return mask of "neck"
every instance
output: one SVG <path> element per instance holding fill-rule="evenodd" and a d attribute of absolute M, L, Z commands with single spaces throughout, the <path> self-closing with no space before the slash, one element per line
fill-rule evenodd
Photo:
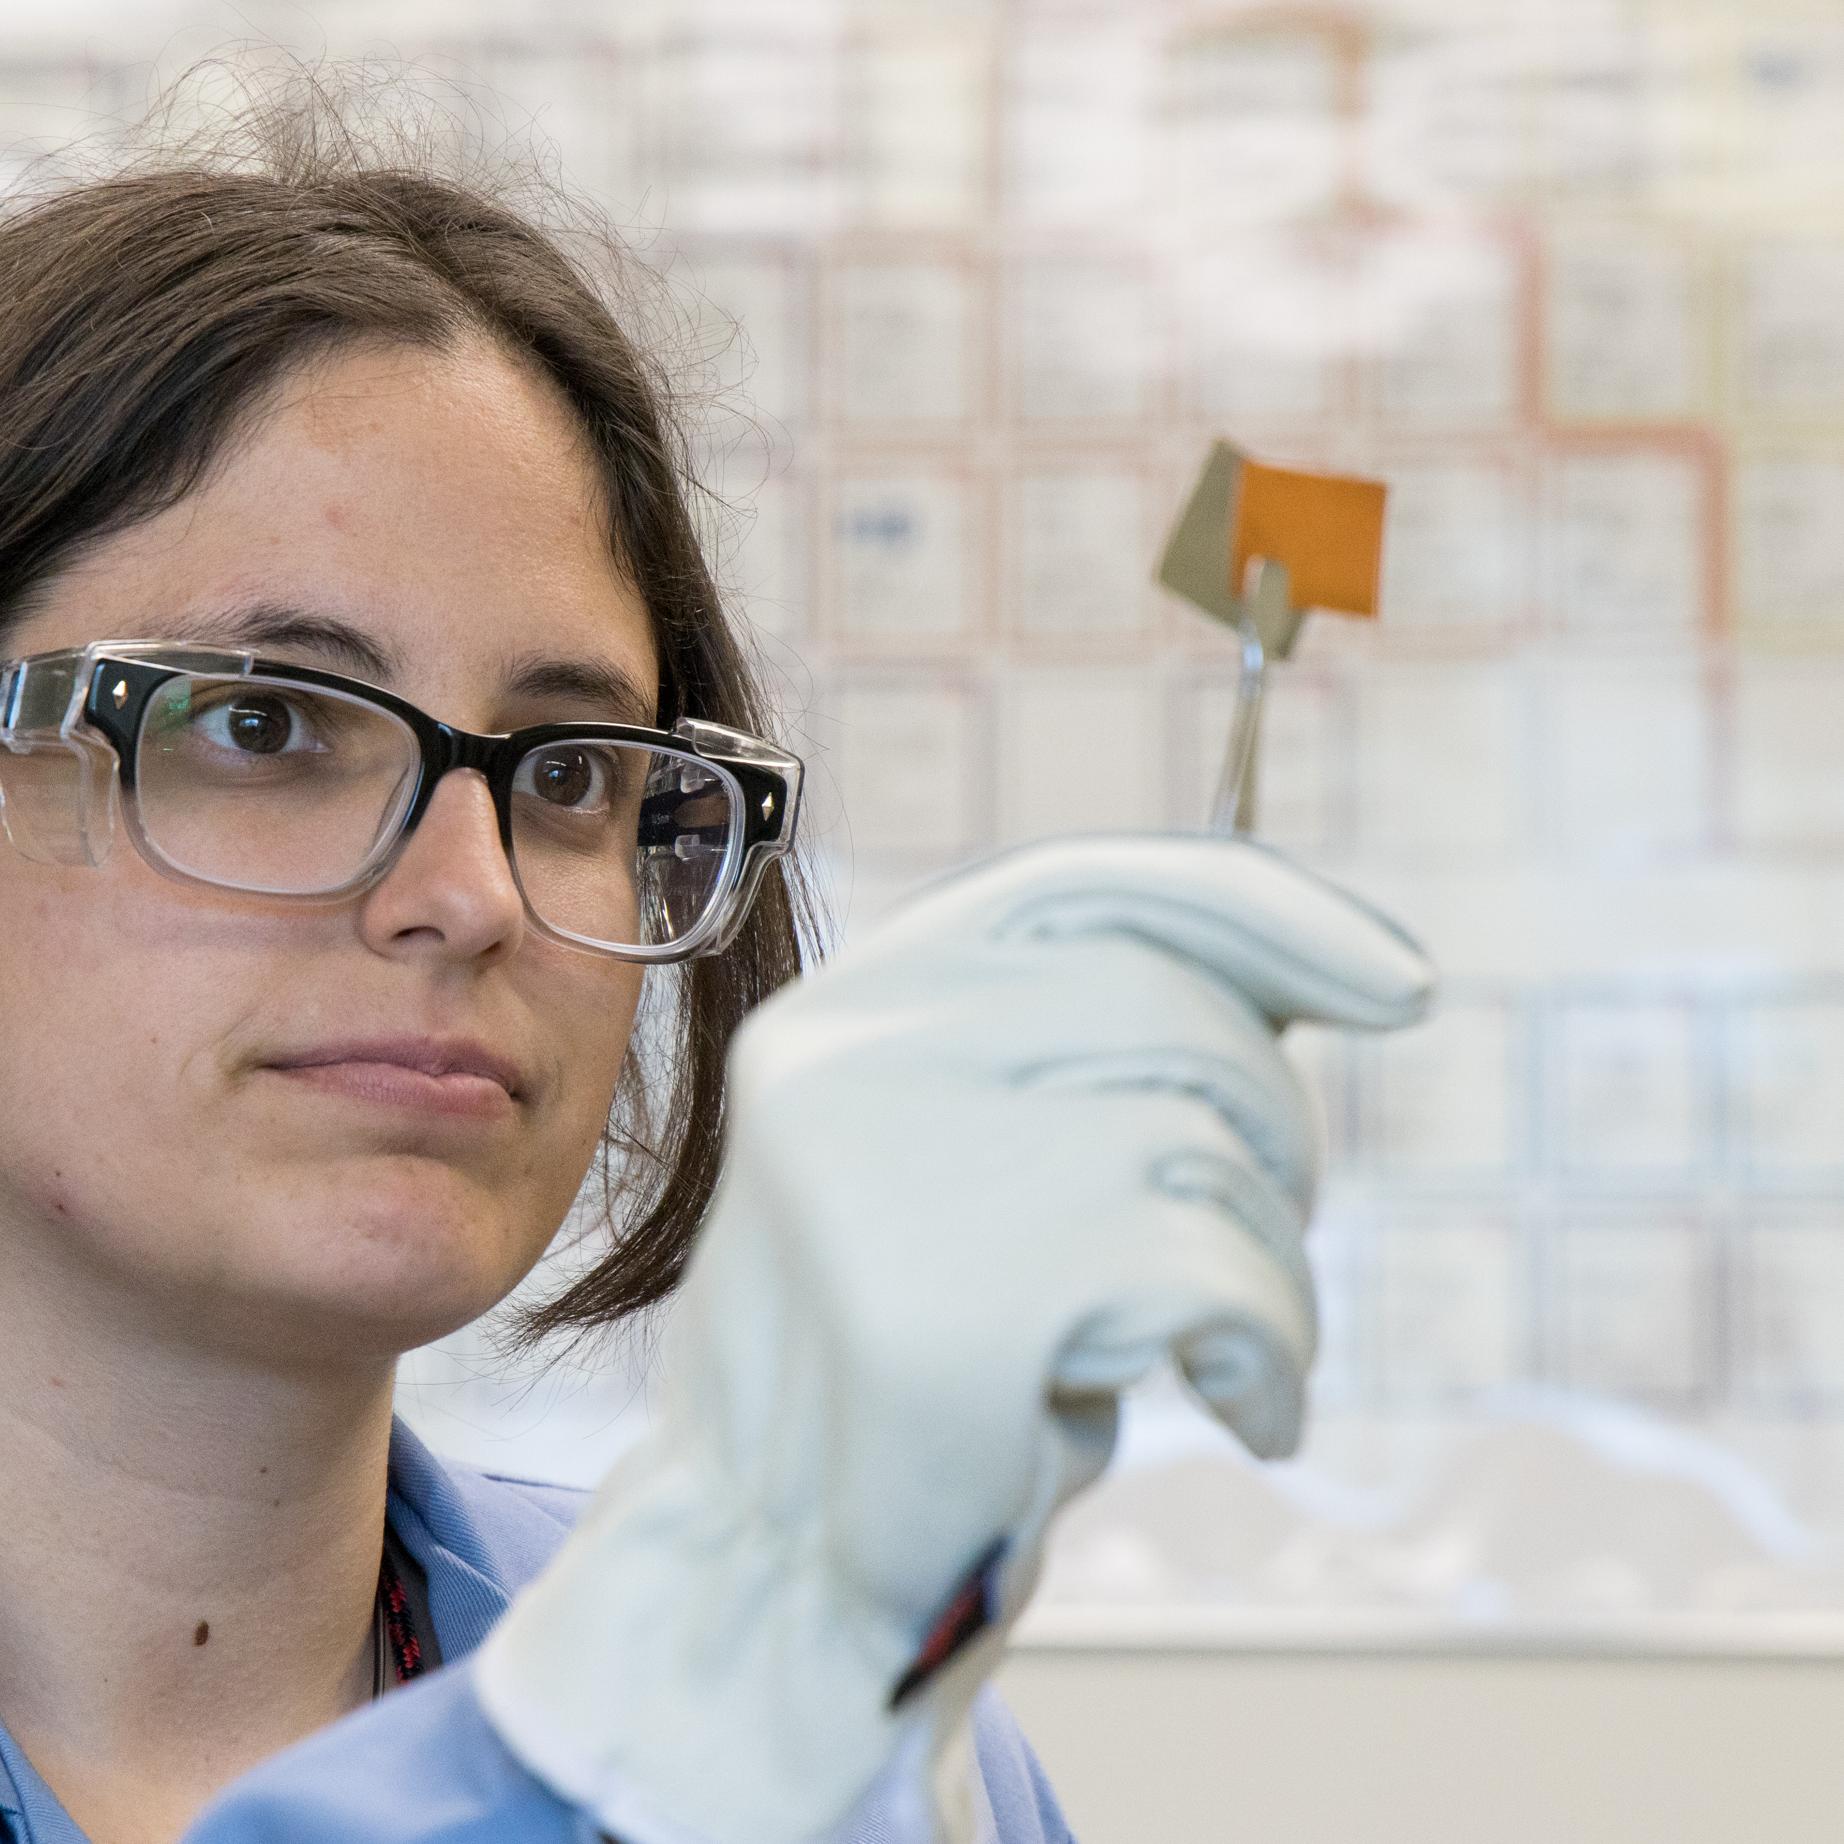
<path fill-rule="evenodd" d="M 225 1351 L 149 1328 L 149 1301 L 124 1298 L 101 1279 L 86 1292 L 61 1273 L 54 1297 L 34 1299 L 30 1274 L 12 1272 L 0 1237 L 0 1289 L 9 1321 L 0 1348 L 0 1476 L 7 1513 L 0 1525 L 0 1718 L 81 1826 L 87 1800 L 98 1837 L 126 1794 L 162 1788 L 163 1809 L 180 1819 L 241 1770 L 366 1700 L 372 1687 L 371 1627 L 384 1519 L 393 1366 L 386 1360 L 315 1370 L 267 1368 L 247 1351 Z"/>

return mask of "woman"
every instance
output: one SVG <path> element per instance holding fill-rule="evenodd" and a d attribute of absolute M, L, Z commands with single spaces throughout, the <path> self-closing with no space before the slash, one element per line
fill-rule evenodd
<path fill-rule="evenodd" d="M 0 760 L 9 838 L 0 899 L 10 1057 L 0 1088 L 1 1471 L 8 1508 L 0 1549 L 0 1802 L 21 1837 L 60 1836 L 55 1800 L 97 1841 L 175 1836 L 206 1796 L 242 1768 L 371 1696 L 394 1359 L 500 1301 L 550 1242 L 594 1156 L 622 1135 L 630 1226 L 601 1264 L 537 1315 L 534 1331 L 600 1324 L 668 1290 L 713 1181 L 726 1039 L 745 1010 L 799 965 L 789 886 L 772 870 L 723 955 L 688 962 L 655 1138 L 631 1039 L 646 963 L 547 937 L 545 927 L 596 930 L 528 850 L 516 882 L 484 776 L 445 774 L 384 874 L 336 901 L 300 902 L 223 885 L 288 881 L 248 855 L 289 810 L 281 781 L 209 846 L 188 841 L 180 757 L 160 771 L 157 712 L 141 730 L 141 814 L 155 857 L 103 840 L 108 788 L 84 846 L 71 838 L 84 771 L 52 747 Z M 8 659 L 119 638 L 207 643 L 367 680 L 476 733 L 575 721 L 670 727 L 683 714 L 759 732 L 762 706 L 697 549 L 658 384 L 590 287 L 541 232 L 476 192 L 336 151 L 310 106 L 263 170 L 160 166 L 47 195 L 0 226 L 0 649 Z M 182 736 L 272 768 L 313 746 L 281 692 L 224 700 Z M 597 766 L 581 755 L 529 758 L 515 800 L 584 804 L 568 780 Z M 399 1427 L 392 1479 L 429 1502 L 465 1493 Z M 182 883 L 158 854 L 215 853 Z"/>
<path fill-rule="evenodd" d="M 442 1466 L 390 1414 L 395 1359 L 501 1301 L 549 1244 L 597 1150 L 615 1149 L 625 1224 L 598 1267 L 532 1319 L 531 1333 L 602 1325 L 671 1291 L 715 1190 L 726 1050 L 743 1015 L 799 968 L 798 909 L 785 874 L 800 768 L 775 748 L 696 542 L 658 385 L 599 297 L 542 230 L 473 189 L 354 153 L 311 108 L 261 162 L 157 164 L 49 194 L 0 226 L 0 812 L 13 848 L 0 872 L 0 974 L 11 1049 L 0 1075 L 0 1480 L 0 1815 L 19 1844 L 171 1841 L 237 1775 L 478 1643 L 565 1537 L 573 1495 Z M 1287 1444 L 1312 1333 L 1297 1241 L 1313 1163 L 1268 1034 L 1296 1012 L 1388 1023 L 1419 1009 L 1421 972 L 1365 934 L 1337 1003 L 1302 988 L 1297 968 L 1355 952 L 1343 907 L 1300 917 L 1278 869 L 1191 891 L 1170 913 L 1261 909 L 1254 939 L 1286 942 L 1292 986 L 1163 928 L 1158 896 L 1202 875 L 1188 857 L 1035 862 L 923 912 L 881 960 L 757 1031 L 752 1097 L 700 1259 L 665 1464 L 609 1491 L 476 1702 L 449 1671 L 289 1754 L 221 1808 L 216 1836 L 283 1835 L 275 1804 L 324 1797 L 298 1834 L 515 1836 L 565 1835 L 581 1809 L 640 1844 L 665 1844 L 754 1815 L 791 1835 L 868 1785 L 919 1709 L 915 1759 L 941 1755 L 1020 1603 L 1048 1513 L 1106 1457 L 1103 1399 L 1169 1343 L 1218 1409 L 1259 1447 Z M 960 1336 L 953 1374 L 981 1381 L 982 1351 L 1030 1350 L 1004 1386 L 1041 1421 L 1041 1366 L 1062 1363 L 1055 1465 L 1033 1485 L 1027 1445 L 979 1453 L 995 1397 L 969 1418 L 966 1467 L 935 1478 L 912 1462 L 945 1428 L 884 1335 L 928 1289 L 909 1259 L 968 1260 L 940 1223 L 993 1246 L 978 1196 L 942 1188 L 940 1148 L 903 1175 L 919 1118 L 971 1064 L 937 1052 L 985 1029 L 1008 1055 L 1066 1030 L 1072 990 L 1095 996 L 1081 1042 L 1167 1020 L 1255 1070 L 1266 1126 L 1207 1096 L 1211 1159 L 1259 1165 L 1257 1204 L 1171 1180 L 1164 1206 L 1181 1241 L 1206 1217 L 1227 1251 L 1177 1264 L 1149 1318 L 1132 1273 L 1096 1265 L 1080 1298 L 1039 1284 L 1063 1253 L 1019 1233 L 986 1346 Z M 760 1454 L 872 1619 L 826 1613 L 792 1652 L 710 1677 L 711 1608 L 747 1639 L 785 1591 L 797 1626 L 840 1597 L 698 1543 L 738 1455 Z M 1065 1836 L 1054 1802 L 1003 1711 L 981 1703 L 977 1796 L 1006 1840 Z M 1082 896 L 1100 948 L 1010 961 L 997 983 L 960 947 L 1055 887 Z M 1036 1120 L 981 1092 L 949 1151 L 1041 1145 L 1073 1104 Z M 1194 1068 L 1086 1132 L 1200 1127 Z M 679 979 L 665 1081 L 635 1054 L 644 981 Z M 930 1000 L 870 1034 L 894 1060 L 867 1070 L 863 1026 L 911 976 Z M 1037 1298 L 1104 1335 L 1016 1339 Z M 877 1521 L 895 1592 L 870 1594 L 852 1542 Z M 796 1714 L 812 1771 L 749 1729 Z M 1287 1248 L 1262 1252 L 1243 1230 L 1259 1202 Z M 915 1349 L 958 1328 L 941 1289 Z M 1096 922 L 1097 866 L 1132 903 Z M 722 1762 L 744 1764 L 725 1811 L 705 1786 Z M 812 1435 L 851 1402 L 855 1433 Z M 777 1442 L 750 1446 L 766 1402 Z M 1284 1410 L 1251 1407 L 1277 1376 Z"/>

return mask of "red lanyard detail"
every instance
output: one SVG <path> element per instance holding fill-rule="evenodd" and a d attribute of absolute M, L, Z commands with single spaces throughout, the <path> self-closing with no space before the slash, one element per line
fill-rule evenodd
<path fill-rule="evenodd" d="M 407 1593 L 387 1548 L 382 1559 L 380 1583 L 380 1603 L 396 1682 L 400 1684 L 422 1675 L 426 1669 L 422 1645 L 415 1630 Z"/>

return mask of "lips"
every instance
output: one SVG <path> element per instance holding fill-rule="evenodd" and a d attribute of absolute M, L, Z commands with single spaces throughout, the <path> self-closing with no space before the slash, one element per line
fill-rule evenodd
<path fill-rule="evenodd" d="M 461 1074 L 483 1077 L 495 1082 L 515 1100 L 522 1099 L 527 1084 L 519 1064 L 473 1039 L 400 1036 L 386 1038 L 356 1038 L 323 1043 L 271 1059 L 268 1066 L 278 1069 L 304 1069 L 336 1064 L 380 1064 L 396 1066 L 432 1077 Z"/>

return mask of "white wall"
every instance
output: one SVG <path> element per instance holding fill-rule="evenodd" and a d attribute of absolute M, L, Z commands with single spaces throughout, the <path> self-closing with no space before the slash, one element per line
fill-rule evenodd
<path fill-rule="evenodd" d="M 1803 1659 L 1673 1659 L 1092 1651 L 1056 1648 L 1020 1651 L 1005 1669 L 1001 1684 L 1057 1787 L 1080 1844 L 1575 1844 L 1797 1844 L 1844 1835 L 1844 1665 Z"/>

